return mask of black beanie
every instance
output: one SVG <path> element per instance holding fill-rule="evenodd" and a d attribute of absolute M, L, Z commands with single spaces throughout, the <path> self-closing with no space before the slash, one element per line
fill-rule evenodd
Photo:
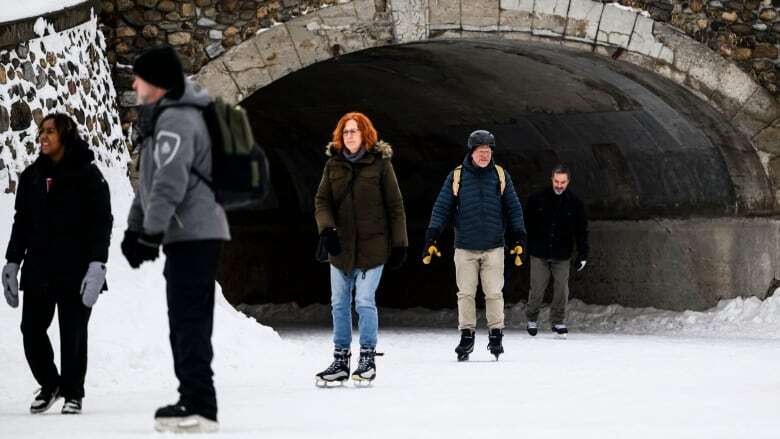
<path fill-rule="evenodd" d="M 140 54 L 133 65 L 133 73 L 138 76 L 148 83 L 175 93 L 182 94 L 184 87 L 184 75 L 182 66 L 178 56 L 174 49 L 170 46 L 166 45 L 151 48 Z"/>

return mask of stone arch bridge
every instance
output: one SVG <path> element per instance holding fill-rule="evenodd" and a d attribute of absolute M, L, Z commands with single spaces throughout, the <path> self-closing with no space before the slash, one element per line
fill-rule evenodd
<path fill-rule="evenodd" d="M 262 31 L 201 68 L 194 79 L 213 94 L 249 108 L 259 140 L 268 147 L 274 171 L 274 196 L 262 210 L 234 215 L 238 240 L 229 248 L 221 279 L 233 302 L 273 301 L 328 302 L 326 269 L 312 262 L 301 264 L 314 249 L 313 198 L 324 161 L 322 148 L 339 115 L 354 109 L 370 113 L 384 138 L 396 146 L 396 164 L 409 215 L 410 255 L 416 256 L 433 199 L 448 171 L 462 158 L 465 135 L 480 126 L 495 131 L 498 141 L 497 159 L 508 167 L 523 198 L 546 185 L 550 166 L 562 160 L 574 169 L 572 188 L 584 198 L 592 219 L 590 272 L 574 279 L 573 295 L 589 302 L 678 309 L 710 307 L 720 299 L 746 294 L 764 297 L 779 278 L 778 217 L 780 209 L 780 104 L 761 86 L 737 66 L 666 23 L 656 22 L 645 13 L 615 4 L 581 0 L 355 0 L 323 8 Z M 455 290 L 451 261 L 426 272 L 413 256 L 400 275 L 389 275 L 379 303 L 396 306 L 452 306 Z M 524 297 L 528 271 L 520 270 L 508 282 L 507 297 L 514 302 Z"/>

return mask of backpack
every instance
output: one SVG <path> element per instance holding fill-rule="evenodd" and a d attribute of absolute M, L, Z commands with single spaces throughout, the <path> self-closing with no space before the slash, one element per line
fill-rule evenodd
<path fill-rule="evenodd" d="M 193 167 L 191 171 L 213 191 L 217 202 L 227 211 L 257 206 L 267 197 L 270 187 L 270 172 L 267 157 L 264 151 L 255 141 L 245 109 L 237 105 L 230 105 L 218 97 L 204 107 L 189 104 L 171 105 L 165 108 L 188 106 L 201 109 L 209 133 L 212 155 L 212 179 L 207 178 Z"/>
<path fill-rule="evenodd" d="M 453 172 L 452 191 L 454 196 L 457 197 L 459 191 L 461 179 L 462 169 L 462 165 L 457 166 Z M 494 164 L 498 176 L 499 182 L 499 194 L 503 195 L 506 185 L 506 178 L 504 168 L 496 164 Z"/>

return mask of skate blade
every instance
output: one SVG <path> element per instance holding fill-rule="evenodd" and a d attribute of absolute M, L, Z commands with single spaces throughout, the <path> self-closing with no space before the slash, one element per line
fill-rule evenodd
<path fill-rule="evenodd" d="M 315 385 L 319 388 L 332 388 L 343 387 L 346 380 L 347 379 L 330 381 L 319 379 L 320 378 L 315 378 Z"/>
<path fill-rule="evenodd" d="M 567 339 L 567 333 L 561 334 L 556 333 L 555 336 L 556 339 L 563 340 Z"/>
<path fill-rule="evenodd" d="M 353 384 L 355 387 L 362 388 L 371 387 L 373 384 L 373 377 L 372 379 L 360 378 L 353 376 Z"/>
<path fill-rule="evenodd" d="M 187 433 L 213 433 L 218 431 L 220 425 L 215 421 L 210 420 L 198 415 L 182 417 L 162 418 L 155 419 L 155 431 L 160 432 Z"/>

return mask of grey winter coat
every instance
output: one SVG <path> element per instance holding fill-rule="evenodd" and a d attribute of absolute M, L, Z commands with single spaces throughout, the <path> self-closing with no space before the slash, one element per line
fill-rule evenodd
<path fill-rule="evenodd" d="M 164 233 L 163 243 L 199 240 L 230 240 L 230 235 L 225 212 L 215 199 L 213 192 L 203 180 L 193 173 L 193 168 L 209 179 L 211 175 L 211 141 L 201 110 L 188 106 L 178 107 L 184 103 L 204 108 L 210 101 L 210 96 L 188 80 L 182 98 L 175 100 L 165 97 L 158 101 L 156 110 L 159 115 L 153 128 L 141 144 L 139 189 L 132 204 L 128 220 L 128 229 L 152 235 Z"/>

